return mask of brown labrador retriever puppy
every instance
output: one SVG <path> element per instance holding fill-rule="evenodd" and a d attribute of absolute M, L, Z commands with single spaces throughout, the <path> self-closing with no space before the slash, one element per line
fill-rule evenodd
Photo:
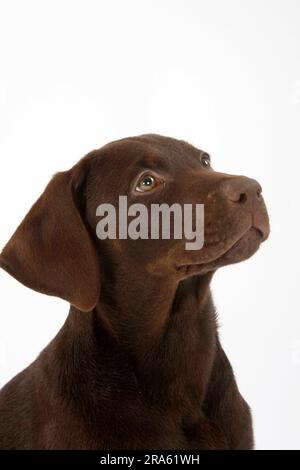
<path fill-rule="evenodd" d="M 146 135 L 117 141 L 89 154 L 68 171 L 56 174 L 1 253 L 0 266 L 25 285 L 40 292 L 61 297 L 71 303 L 70 313 L 60 332 L 33 363 L 7 384 L 0 393 L 0 449 L 251 449 L 253 445 L 251 417 L 248 405 L 239 393 L 230 364 L 219 342 L 214 308 L 209 285 L 216 268 L 250 258 L 269 234 L 269 223 L 259 184 L 253 179 L 214 172 L 207 154 L 182 141 L 156 135 Z M 141 202 L 148 207 L 153 203 L 203 203 L 205 208 L 205 236 L 203 249 L 186 251 L 183 239 L 134 240 L 130 239 L 101 240 L 96 236 L 97 206 L 102 203 L 118 204 L 119 195 L 127 195 L 129 203 Z"/>

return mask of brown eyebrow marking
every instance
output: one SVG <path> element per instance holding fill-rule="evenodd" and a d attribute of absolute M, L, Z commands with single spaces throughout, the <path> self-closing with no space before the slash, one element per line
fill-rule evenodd
<path fill-rule="evenodd" d="M 155 154 L 154 153 L 151 153 L 147 154 L 144 158 L 144 162 L 147 164 L 151 164 L 156 162 L 157 160 L 157 158 Z"/>
<path fill-rule="evenodd" d="M 147 156 L 136 162 L 135 161 L 135 166 L 139 168 L 144 169 L 143 168 L 151 170 L 158 170 L 167 171 L 169 166 L 168 163 L 158 158 L 154 155 L 152 154 L 151 156 Z"/>

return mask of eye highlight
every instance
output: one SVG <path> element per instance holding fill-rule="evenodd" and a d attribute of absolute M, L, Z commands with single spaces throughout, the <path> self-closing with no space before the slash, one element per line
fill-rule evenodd
<path fill-rule="evenodd" d="M 145 174 L 140 177 L 140 178 L 136 186 L 135 190 L 142 193 L 151 191 L 152 190 L 159 186 L 162 182 L 162 181 L 152 174 Z"/>
<path fill-rule="evenodd" d="M 201 163 L 203 167 L 208 168 L 212 167 L 211 166 L 210 156 L 207 154 L 205 153 L 201 155 L 200 160 Z"/>

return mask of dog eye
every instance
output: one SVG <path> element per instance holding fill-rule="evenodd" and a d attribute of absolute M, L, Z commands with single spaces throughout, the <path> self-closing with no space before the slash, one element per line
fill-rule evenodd
<path fill-rule="evenodd" d="M 210 168 L 211 164 L 209 155 L 207 154 L 203 154 L 200 159 L 202 166 L 206 168 Z"/>
<path fill-rule="evenodd" d="M 141 192 L 146 192 L 151 190 L 157 187 L 160 183 L 160 181 L 155 177 L 153 175 L 147 174 L 148 175 L 143 175 L 138 182 L 136 187 L 136 191 Z"/>

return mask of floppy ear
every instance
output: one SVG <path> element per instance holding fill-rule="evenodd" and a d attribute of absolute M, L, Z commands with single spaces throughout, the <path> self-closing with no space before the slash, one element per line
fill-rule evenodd
<path fill-rule="evenodd" d="M 72 170 L 55 175 L 46 188 L 44 192 L 31 209 L 3 250 L 0 256 L 0 266 L 19 281 L 25 285 L 39 292 L 60 297 L 66 300 L 82 311 L 89 311 L 93 309 L 99 297 L 100 289 L 100 277 L 96 251 L 81 217 L 75 202 L 75 188 L 80 184 L 76 179 Z"/>

